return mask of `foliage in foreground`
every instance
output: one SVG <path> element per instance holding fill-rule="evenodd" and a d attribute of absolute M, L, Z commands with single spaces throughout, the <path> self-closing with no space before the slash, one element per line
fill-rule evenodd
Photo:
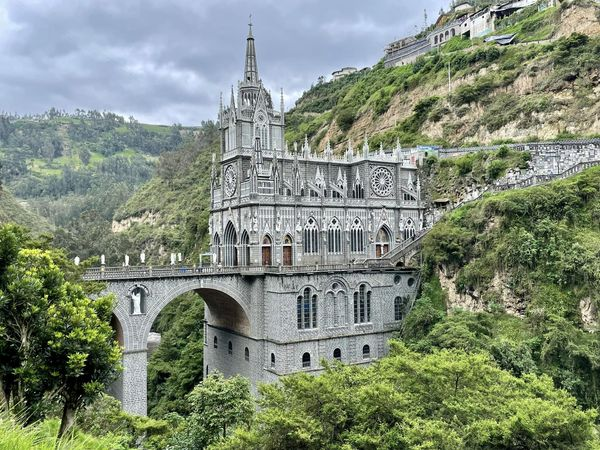
<path fill-rule="evenodd" d="M 121 450 L 129 450 L 118 437 L 111 434 L 100 433 L 96 436 L 78 431 L 74 431 L 58 441 L 56 439 L 59 426 L 59 420 L 51 419 L 24 427 L 19 423 L 4 415 L 0 420 L 0 449 L 7 450 Z"/>
<path fill-rule="evenodd" d="M 110 325 L 113 301 L 111 296 L 98 297 L 93 302 L 80 285 L 67 280 L 59 264 L 67 264 L 61 252 L 39 248 L 29 240 L 26 233 L 18 227 L 7 225 L 0 228 L 0 388 L 0 403 L 6 408 L 19 408 L 29 420 L 44 418 L 51 403 L 58 403 L 62 409 L 62 420 L 59 434 L 63 435 L 72 424 L 76 410 L 102 392 L 106 386 L 116 375 L 122 353 Z"/>
<path fill-rule="evenodd" d="M 208 375 L 203 382 L 197 385 L 188 397 L 191 407 L 191 413 L 181 425 L 180 430 L 174 435 L 170 448 L 177 450 L 200 449 L 205 448 L 214 442 L 226 437 L 235 427 L 248 424 L 254 412 L 254 402 L 250 393 L 249 381 L 239 375 L 226 379 L 218 373 Z"/>
<path fill-rule="evenodd" d="M 562 390 L 555 389 L 550 378 L 545 376 L 527 375 L 520 378 L 496 367 L 487 355 L 466 353 L 459 350 L 442 350 L 426 355 L 411 351 L 403 343 L 393 342 L 391 355 L 367 368 L 337 365 L 326 369 L 324 374 L 316 377 L 305 374 L 292 375 L 283 379 L 280 384 L 263 386 L 261 408 L 249 429 L 238 428 L 232 437 L 215 445 L 214 449 L 376 449 L 531 449 L 576 449 L 593 448 L 596 431 L 594 427 L 595 411 L 582 411 L 574 398 Z"/>

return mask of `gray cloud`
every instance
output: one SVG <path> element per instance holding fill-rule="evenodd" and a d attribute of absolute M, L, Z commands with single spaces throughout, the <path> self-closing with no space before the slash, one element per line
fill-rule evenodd
<path fill-rule="evenodd" d="M 148 122 L 193 125 L 217 115 L 219 92 L 223 91 L 227 101 L 230 88 L 242 75 L 248 14 L 252 12 L 260 76 L 273 93 L 284 87 L 287 107 L 320 76 L 347 65 L 362 67 L 371 65 L 381 58 L 385 45 L 393 39 L 412 33 L 423 24 L 423 12 L 426 8 L 431 20 L 449 0 L 425 0 L 421 2 L 390 0 L 363 1 L 359 0 L 256 0 L 252 2 L 237 0 L 101 0 L 79 0 L 75 2 L 64 0 L 0 0 L 0 110 L 21 113 L 39 113 L 53 106 L 71 111 L 76 108 L 110 110 Z"/>

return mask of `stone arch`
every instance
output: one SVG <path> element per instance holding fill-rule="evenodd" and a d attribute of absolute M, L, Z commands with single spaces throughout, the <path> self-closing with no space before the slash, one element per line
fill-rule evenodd
<path fill-rule="evenodd" d="M 290 234 L 286 234 L 283 239 L 282 248 L 282 264 L 285 266 L 293 266 L 293 253 L 294 242 L 293 238 Z"/>
<path fill-rule="evenodd" d="M 152 325 L 162 310 L 176 298 L 185 293 L 192 291 L 197 292 L 203 299 L 211 316 L 213 324 L 245 335 L 251 335 L 250 308 L 249 302 L 241 291 L 225 282 L 221 281 L 212 282 L 207 280 L 196 280 L 187 282 L 179 282 L 172 288 L 167 290 L 150 305 L 140 338 L 142 342 L 146 342 Z"/>

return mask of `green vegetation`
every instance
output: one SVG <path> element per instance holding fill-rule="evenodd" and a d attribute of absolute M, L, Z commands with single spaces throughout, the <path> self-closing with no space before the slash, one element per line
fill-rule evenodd
<path fill-rule="evenodd" d="M 596 84 L 594 68 L 600 66 L 600 37 L 575 34 L 551 42 L 503 47 L 477 40 L 466 40 L 455 36 L 439 50 L 420 57 L 415 63 L 386 69 L 381 61 L 372 68 L 335 82 L 321 83 L 305 93 L 287 115 L 286 139 L 291 142 L 300 141 L 307 135 L 314 146 L 324 146 L 323 138 L 327 135 L 334 145 L 346 142 L 349 137 L 356 139 L 367 133 L 374 142 L 392 146 L 397 138 L 405 146 L 434 144 L 461 145 L 467 140 L 484 135 L 497 133 L 509 124 L 513 124 L 516 141 L 527 141 L 529 136 L 535 134 L 534 128 L 545 122 L 548 127 L 551 123 L 543 119 L 555 111 L 562 111 L 561 117 L 568 123 L 552 125 L 555 137 L 560 137 L 564 126 L 569 126 L 576 137 L 588 136 L 591 123 L 582 112 L 585 108 L 593 108 L 599 101 L 593 89 Z M 535 5 L 502 21 L 499 32 L 517 34 L 518 42 L 534 42 L 556 36 L 564 14 L 571 9 L 584 7 L 599 10 L 597 5 L 581 1 L 564 3 L 560 8 L 550 8 L 540 12 Z M 380 122 L 383 115 L 396 125 L 373 134 L 370 130 L 381 130 Z M 438 100 L 426 110 L 422 108 L 430 99 L 433 91 Z M 522 86 L 530 77 L 535 77 L 535 83 L 525 91 Z M 452 93 L 447 92 L 448 68 L 452 76 Z M 560 92 L 565 94 L 558 100 L 555 95 Z"/>
<path fill-rule="evenodd" d="M 161 333 L 161 343 L 157 350 L 152 354 L 148 367 L 148 404 L 149 414 L 154 417 L 163 417 L 170 412 L 176 412 L 181 415 L 188 415 L 190 411 L 190 404 L 186 397 L 203 378 L 203 334 L 204 306 L 202 299 L 196 293 L 188 293 L 175 300 L 160 313 L 153 326 L 153 331 Z"/>
<path fill-rule="evenodd" d="M 443 449 L 483 449 L 496 448 L 581 449 L 590 448 L 597 434 L 593 424 L 597 414 L 593 410 L 583 411 L 566 392 L 554 388 L 549 377 L 529 374 L 519 378 L 498 368 L 487 355 L 456 350 L 442 350 L 426 355 L 412 351 L 399 342 L 392 342 L 391 355 L 367 368 L 338 365 L 328 367 L 323 375 L 316 377 L 304 373 L 284 378 L 280 385 L 262 386 L 261 408 L 248 430 L 239 427 L 232 437 L 212 447 L 216 449 L 366 449 L 430 448 Z"/>
<path fill-rule="evenodd" d="M 503 176 L 508 168 L 514 168 L 527 169 L 531 156 L 528 152 L 515 151 L 506 146 L 501 146 L 499 150 L 470 153 L 460 157 L 439 159 L 432 157 L 427 158 L 421 170 L 426 186 L 426 193 L 431 199 L 444 198 L 455 200 L 463 194 L 467 188 L 474 186 L 485 187 Z"/>
<path fill-rule="evenodd" d="M 31 228 L 32 232 L 37 234 L 50 231 L 52 228 L 45 219 L 27 209 L 23 206 L 7 191 L 0 188 L 0 224 L 13 223 Z"/>
<path fill-rule="evenodd" d="M 159 260 L 158 249 L 161 245 L 168 251 L 179 251 L 184 254 L 189 264 L 197 263 L 199 254 L 206 250 L 209 242 L 208 229 L 208 222 L 210 198 L 211 155 L 219 152 L 219 135 L 217 125 L 212 122 L 204 122 L 193 141 L 187 142 L 179 151 L 166 153 L 160 157 L 157 167 L 157 176 L 139 190 L 125 205 L 121 206 L 115 214 L 115 220 L 139 217 L 146 213 L 152 213 L 155 218 L 154 223 L 135 223 L 125 232 L 118 234 L 128 240 L 137 243 L 138 248 L 147 247 L 151 263 Z"/>
<path fill-rule="evenodd" d="M 237 426 L 248 425 L 253 415 L 255 408 L 254 402 L 250 392 L 250 385 L 248 380 L 238 375 L 227 379 L 219 374 L 211 374 L 186 397 L 190 404 L 191 413 L 181 424 L 179 429 L 172 438 L 170 447 L 176 450 L 186 450 L 192 448 L 205 448 L 230 434 Z"/>
<path fill-rule="evenodd" d="M 73 423 L 75 412 L 85 403 L 96 397 L 116 376 L 122 352 L 114 339 L 114 332 L 110 326 L 113 303 L 112 296 L 101 296 L 92 301 L 82 287 L 66 279 L 63 269 L 72 279 L 79 276 L 74 267 L 70 267 L 60 252 L 39 248 L 40 244 L 31 241 L 23 230 L 10 224 L 0 228 L 0 387 L 0 406 L 7 410 L 20 410 L 28 421 L 44 418 L 52 404 L 62 409 L 62 415 L 59 436 L 64 436 Z"/>
<path fill-rule="evenodd" d="M 500 366 L 517 373 L 524 372 L 548 374 L 558 386 L 568 391 L 585 407 L 599 408 L 600 402 L 600 369 L 597 337 L 584 330 L 598 326 L 584 320 L 580 312 L 581 302 L 600 306 L 598 291 L 600 280 L 599 256 L 600 252 L 600 169 L 594 168 L 572 178 L 543 186 L 493 195 L 454 211 L 442 220 L 424 240 L 424 253 L 427 276 L 452 276 L 458 294 L 475 297 L 486 311 L 475 315 L 469 313 L 455 314 L 444 319 L 439 313 L 446 308 L 427 300 L 417 305 L 407 320 L 410 325 L 403 335 L 414 348 L 423 351 L 452 347 L 472 351 L 490 351 Z M 504 309 L 523 315 L 523 319 L 505 314 Z M 494 281 L 497 277 L 508 290 L 509 295 Z"/>

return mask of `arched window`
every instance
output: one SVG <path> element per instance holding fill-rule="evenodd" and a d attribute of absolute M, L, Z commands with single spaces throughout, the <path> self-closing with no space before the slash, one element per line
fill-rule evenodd
<path fill-rule="evenodd" d="M 456 33 L 455 29 L 452 29 L 451 32 L 451 37 L 453 37 L 457 34 Z"/>
<path fill-rule="evenodd" d="M 367 286 L 364 284 L 360 284 L 358 291 L 354 293 L 354 324 L 362 323 L 366 323 L 371 321 L 371 291 L 367 290 Z"/>
<path fill-rule="evenodd" d="M 378 232 L 376 238 L 375 247 L 376 245 L 376 257 L 380 257 L 384 255 L 389 251 L 390 247 L 390 234 L 387 227 L 383 226 Z"/>
<path fill-rule="evenodd" d="M 220 237 L 218 233 L 215 233 L 213 239 L 213 244 L 214 262 L 216 264 L 220 264 L 221 262 L 221 242 Z"/>
<path fill-rule="evenodd" d="M 309 353 L 307 352 L 305 352 L 302 357 L 302 367 L 305 368 L 310 367 L 311 365 L 311 357 Z"/>
<path fill-rule="evenodd" d="M 306 223 L 304 228 L 303 235 L 303 249 L 305 254 L 318 254 L 319 248 L 319 232 L 316 220 L 311 216 Z"/>
<path fill-rule="evenodd" d="M 438 43 L 438 38 L 437 34 L 434 38 L 434 45 L 437 45 Z"/>
<path fill-rule="evenodd" d="M 272 264 L 272 241 L 270 237 L 266 235 L 263 239 L 262 246 L 262 265 L 265 266 L 271 266 Z"/>
<path fill-rule="evenodd" d="M 289 266 L 293 265 L 293 241 L 291 235 L 285 235 L 283 242 L 282 254 L 283 258 L 283 266 Z"/>
<path fill-rule="evenodd" d="M 264 124 L 261 128 L 261 136 L 260 134 L 262 147 L 264 149 L 266 149 L 268 148 L 268 141 L 267 126 L 265 125 Z"/>
<path fill-rule="evenodd" d="M 362 349 L 362 353 L 363 359 L 366 359 L 370 358 L 370 349 L 369 345 L 364 345 Z"/>
<path fill-rule="evenodd" d="M 298 329 L 308 329 L 317 327 L 317 295 L 312 293 L 311 288 L 307 287 L 303 290 L 303 293 L 297 297 L 297 323 Z"/>
<path fill-rule="evenodd" d="M 228 354 L 231 355 L 233 354 L 233 350 L 232 343 L 230 340 L 228 343 Z"/>
<path fill-rule="evenodd" d="M 275 367 L 275 354 L 273 353 L 271 353 L 271 367 Z"/>
<path fill-rule="evenodd" d="M 249 361 L 250 357 L 249 351 L 248 347 L 245 347 L 244 354 L 246 362 L 247 361 Z"/>
<path fill-rule="evenodd" d="M 361 222 L 359 218 L 355 218 L 351 226 L 351 237 L 350 241 L 351 247 L 351 252 L 360 253 L 364 252 L 364 229 Z"/>
<path fill-rule="evenodd" d="M 217 336 L 214 336 L 213 342 L 213 346 L 214 348 L 218 348 L 218 340 Z"/>
<path fill-rule="evenodd" d="M 406 240 L 410 239 L 414 237 L 416 232 L 414 223 L 410 217 L 406 222 L 404 226 L 403 235 L 403 239 Z"/>
<path fill-rule="evenodd" d="M 360 199 L 364 198 L 364 189 L 361 181 L 357 181 L 353 189 L 352 193 L 352 197 L 355 198 Z"/>
<path fill-rule="evenodd" d="M 341 350 L 339 348 L 335 348 L 337 349 L 334 349 L 333 356 L 334 359 L 342 361 L 341 360 Z"/>
<path fill-rule="evenodd" d="M 336 254 L 341 253 L 341 227 L 340 223 L 337 218 L 333 218 L 330 223 L 328 227 L 328 249 L 329 253 Z"/>
<path fill-rule="evenodd" d="M 245 229 L 242 233 L 240 241 L 240 257 L 242 266 L 247 266 L 251 264 L 250 252 L 249 235 Z"/>
<path fill-rule="evenodd" d="M 236 246 L 237 242 L 237 234 L 234 226 L 230 220 L 225 228 L 224 239 L 224 244 L 223 248 L 224 254 L 224 266 L 237 266 L 238 263 L 237 258 L 237 250 Z"/>

